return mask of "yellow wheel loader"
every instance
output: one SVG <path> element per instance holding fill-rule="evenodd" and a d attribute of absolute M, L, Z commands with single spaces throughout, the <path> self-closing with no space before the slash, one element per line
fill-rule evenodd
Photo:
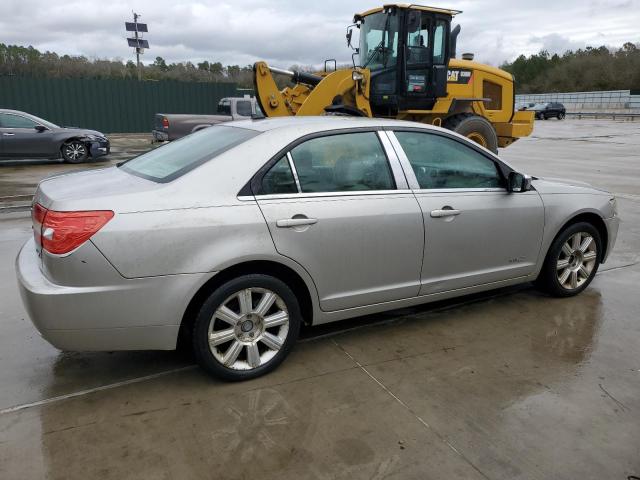
<path fill-rule="evenodd" d="M 513 75 L 505 71 L 473 61 L 473 54 L 463 54 L 461 59 L 456 58 L 456 40 L 461 27 L 451 28 L 451 20 L 461 11 L 406 4 L 391 4 L 354 15 L 354 24 L 347 29 L 347 43 L 354 51 L 352 68 L 337 70 L 327 71 L 327 60 L 323 72 L 313 73 L 288 71 L 268 66 L 264 61 L 254 64 L 254 79 L 256 96 L 265 116 L 344 114 L 402 119 L 442 126 L 464 135 L 494 152 L 531 133 L 533 128 L 533 111 L 514 111 L 515 95 Z M 279 90 L 273 77 L 274 73 L 288 75 L 296 85 Z M 359 29 L 359 47 L 351 47 L 353 29 Z"/>

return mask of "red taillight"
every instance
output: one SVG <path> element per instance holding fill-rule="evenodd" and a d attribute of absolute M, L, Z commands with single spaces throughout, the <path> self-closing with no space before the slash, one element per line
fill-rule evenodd
<path fill-rule="evenodd" d="M 36 203 L 32 212 L 36 242 L 42 245 L 44 249 L 53 254 L 64 254 L 76 249 L 102 228 L 114 215 L 114 211 L 84 211 L 64 212 L 48 210 Z"/>
<path fill-rule="evenodd" d="M 34 234 L 34 238 L 37 245 L 40 246 L 41 244 L 41 237 L 42 227 L 47 210 L 39 204 L 33 204 L 32 213 L 32 219 Z"/>
<path fill-rule="evenodd" d="M 168 129 L 169 127 L 169 122 L 167 117 L 163 117 L 162 121 L 162 125 L 163 129 Z"/>

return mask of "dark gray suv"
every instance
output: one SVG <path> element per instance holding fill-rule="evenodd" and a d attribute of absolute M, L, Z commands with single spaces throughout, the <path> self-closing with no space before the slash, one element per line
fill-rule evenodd
<path fill-rule="evenodd" d="M 96 131 L 67 127 L 61 127 L 38 117 L 24 112 L 4 109 L 0 109 L 0 158 L 49 158 L 54 159 L 61 158 L 68 163 L 80 163 L 86 161 L 89 157 L 96 158 L 108 154 L 110 150 L 110 143 L 104 134 Z"/>
<path fill-rule="evenodd" d="M 545 120 L 556 117 L 559 121 L 560 120 L 564 119 L 566 115 L 566 110 L 563 104 L 556 102 L 550 102 L 548 103 L 543 103 L 537 104 L 530 110 L 534 110 L 536 119 Z"/>

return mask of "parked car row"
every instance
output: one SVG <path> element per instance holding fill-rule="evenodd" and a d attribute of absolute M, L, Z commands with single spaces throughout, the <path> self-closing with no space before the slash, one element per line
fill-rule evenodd
<path fill-rule="evenodd" d="M 91 158 L 97 158 L 110 153 L 110 143 L 105 134 L 97 131 L 70 127 L 61 127 L 51 122 L 25 112 L 0 108 L 0 158 L 11 159 L 60 159 L 69 163 L 82 163 Z M 157 141 L 166 141 L 179 139 L 189 134 L 219 123 L 248 118 L 264 116 L 254 97 L 224 98 L 219 101 L 216 115 L 168 114 L 159 113 L 154 116 L 153 138 Z"/>
<path fill-rule="evenodd" d="M 212 126 L 111 168 L 72 173 L 43 180 L 35 193 L 33 213 L 34 236 L 22 248 L 15 263 L 21 294 L 29 315 L 44 338 L 62 350 L 175 349 L 178 342 L 191 347 L 201 367 L 226 380 L 249 379 L 269 372 L 282 362 L 294 345 L 302 322 L 315 325 L 531 281 L 558 298 L 576 295 L 587 287 L 615 244 L 619 220 L 614 196 L 589 186 L 528 177 L 477 144 L 454 132 L 419 123 L 348 117 L 289 118 L 246 120 Z"/>

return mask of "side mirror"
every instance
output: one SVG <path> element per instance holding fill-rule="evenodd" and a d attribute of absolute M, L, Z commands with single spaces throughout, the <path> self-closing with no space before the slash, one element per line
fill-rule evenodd
<path fill-rule="evenodd" d="M 39 133 L 41 133 L 47 130 L 48 130 L 48 128 L 42 125 L 37 125 L 33 128 Z"/>
<path fill-rule="evenodd" d="M 353 45 L 352 47 L 352 43 L 353 29 L 354 25 L 352 25 L 347 28 L 346 40 L 347 38 L 347 44 L 349 48 L 354 49 Z"/>
<path fill-rule="evenodd" d="M 524 174 L 513 171 L 509 173 L 508 180 L 508 191 L 512 193 L 531 191 L 531 187 L 532 177 Z"/>

